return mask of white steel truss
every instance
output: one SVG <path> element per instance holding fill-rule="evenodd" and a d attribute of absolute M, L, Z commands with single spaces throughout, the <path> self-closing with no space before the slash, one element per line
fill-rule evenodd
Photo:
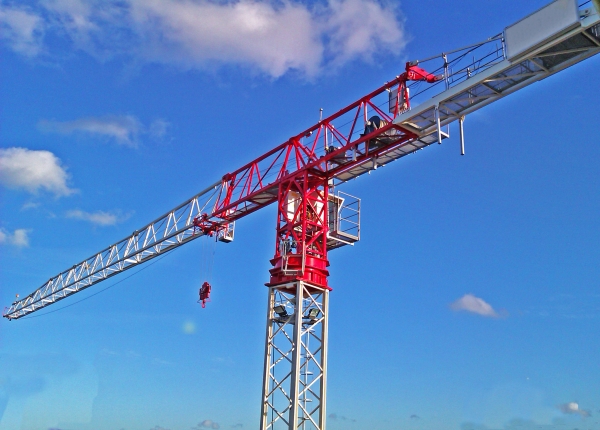
<path fill-rule="evenodd" d="M 328 313 L 328 290 L 320 289 L 301 281 L 269 288 L 267 315 L 267 326 L 260 430 L 324 430 L 326 423 L 325 401 L 326 397 Z"/>
<path fill-rule="evenodd" d="M 51 278 L 39 288 L 26 297 L 14 302 L 2 315 L 9 319 L 17 319 L 87 288 L 97 283 L 176 248 L 205 234 L 200 230 L 194 228 L 193 219 L 206 211 L 212 212 L 211 204 L 220 188 L 222 182 L 218 182 L 129 236 L 55 276 Z"/>

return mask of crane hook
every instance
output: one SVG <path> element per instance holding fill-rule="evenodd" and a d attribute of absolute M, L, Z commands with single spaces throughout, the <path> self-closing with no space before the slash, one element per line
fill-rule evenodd
<path fill-rule="evenodd" d="M 206 281 L 205 281 L 199 290 L 199 298 L 198 303 L 201 303 L 203 309 L 204 307 L 205 309 L 205 302 L 210 301 L 211 285 Z"/>

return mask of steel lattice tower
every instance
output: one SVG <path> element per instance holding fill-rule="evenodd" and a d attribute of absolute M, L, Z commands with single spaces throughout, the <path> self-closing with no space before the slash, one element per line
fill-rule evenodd
<path fill-rule="evenodd" d="M 269 286 L 261 416 L 261 430 L 290 429 L 325 429 L 325 412 L 328 314 L 327 309 L 329 289 L 327 282 L 328 270 L 327 251 L 329 200 L 329 183 L 325 175 L 304 170 L 280 183 L 279 191 L 275 254 L 273 259 Z"/>
<path fill-rule="evenodd" d="M 328 306 L 329 290 L 316 287 L 301 281 L 282 286 L 285 288 L 269 287 L 267 314 L 267 327 L 260 430 L 293 429 L 310 429 L 325 430 L 326 412 L 327 346 L 328 324 Z"/>

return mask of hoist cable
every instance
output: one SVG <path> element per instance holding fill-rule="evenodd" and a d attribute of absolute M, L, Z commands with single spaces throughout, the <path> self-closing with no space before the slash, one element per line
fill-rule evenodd
<path fill-rule="evenodd" d="M 141 268 L 128 276 L 114 283 L 109 286 L 90 295 L 84 298 L 72 303 L 57 309 L 40 314 L 27 316 L 26 316 L 21 319 L 27 319 L 41 317 L 67 308 L 75 305 L 82 302 L 103 292 L 115 286 L 136 275 L 145 270 L 151 266 L 164 258 L 171 253 L 172 249 L 165 252 L 165 254 L 155 259 L 150 263 Z"/>

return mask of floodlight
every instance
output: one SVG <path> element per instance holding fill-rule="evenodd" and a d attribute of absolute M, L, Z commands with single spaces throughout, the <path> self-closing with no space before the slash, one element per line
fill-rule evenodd
<path fill-rule="evenodd" d="M 281 305 L 278 305 L 274 306 L 273 310 L 281 317 L 284 317 L 288 315 L 287 311 L 284 306 L 280 304 Z"/>
<path fill-rule="evenodd" d="M 316 319 L 320 313 L 320 310 L 317 308 L 311 308 L 305 317 L 306 318 L 310 319 L 311 321 Z"/>

